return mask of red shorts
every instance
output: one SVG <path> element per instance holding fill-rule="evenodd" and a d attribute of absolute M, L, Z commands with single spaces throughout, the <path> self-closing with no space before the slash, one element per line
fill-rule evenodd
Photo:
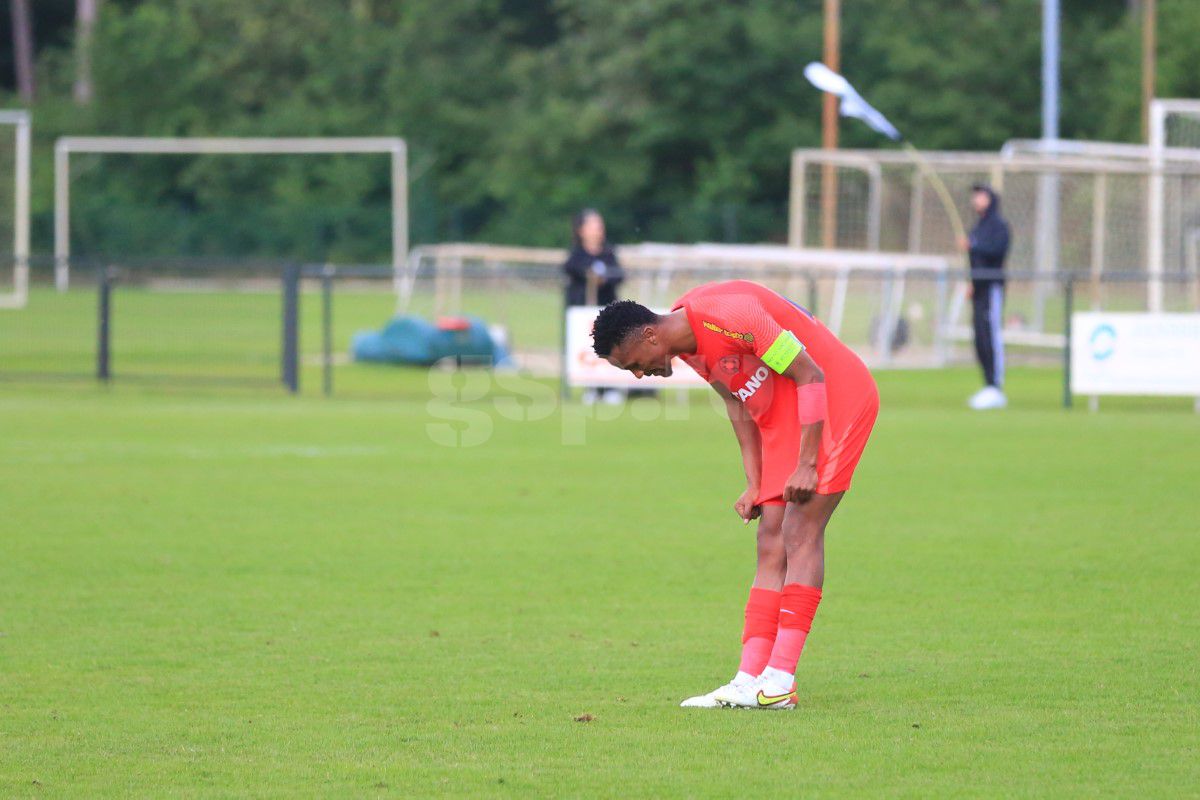
<path fill-rule="evenodd" d="M 879 398 L 872 382 L 868 391 L 858 397 L 859 402 L 852 408 L 831 408 L 824 425 L 817 463 L 818 494 L 835 494 L 849 489 L 853 473 L 863 453 L 879 410 Z M 783 490 L 789 477 L 795 472 L 799 457 L 801 426 L 795 414 L 790 412 L 781 424 L 764 424 L 759 427 L 762 444 L 762 470 L 757 505 L 783 505 Z"/>

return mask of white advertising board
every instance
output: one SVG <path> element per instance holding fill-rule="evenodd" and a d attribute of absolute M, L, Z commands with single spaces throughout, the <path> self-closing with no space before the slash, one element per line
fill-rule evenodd
<path fill-rule="evenodd" d="M 668 378 L 654 376 L 637 379 L 632 373 L 613 367 L 593 352 L 591 333 L 593 323 L 600 310 L 598 306 L 568 307 L 566 318 L 566 372 L 568 384 L 574 387 L 594 387 L 681 388 L 708 387 L 707 383 L 683 361 L 677 358 L 673 361 L 673 375 Z"/>
<path fill-rule="evenodd" d="M 1072 315 L 1071 354 L 1071 389 L 1073 393 L 1088 395 L 1171 395 L 1200 397 L 1200 314 L 1079 312 Z"/>

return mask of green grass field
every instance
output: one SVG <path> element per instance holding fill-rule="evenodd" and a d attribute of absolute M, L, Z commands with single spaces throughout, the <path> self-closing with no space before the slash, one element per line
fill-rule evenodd
<path fill-rule="evenodd" d="M 829 534 L 826 597 L 800 668 L 801 709 L 796 713 L 679 710 L 678 700 L 724 681 L 736 665 L 741 610 L 753 561 L 753 535 L 732 513 L 741 473 L 729 427 L 698 394 L 689 406 L 640 399 L 615 418 L 591 418 L 578 406 L 557 409 L 549 386 L 531 403 L 433 400 L 421 373 L 400 373 L 406 400 L 289 398 L 276 391 L 181 390 L 160 386 L 0 382 L 0 795 L 7 797 L 378 796 L 1194 796 L 1200 783 L 1200 628 L 1196 592 L 1200 563 L 1200 505 L 1195 486 L 1200 420 L 1185 402 L 1107 401 L 1101 414 L 1057 410 L 1057 373 L 1026 370 L 1011 375 L 1012 409 L 980 417 L 961 408 L 976 379 L 965 371 L 881 373 L 884 408 L 873 441 Z M 487 377 L 478 372 L 462 391 L 472 397 Z"/>

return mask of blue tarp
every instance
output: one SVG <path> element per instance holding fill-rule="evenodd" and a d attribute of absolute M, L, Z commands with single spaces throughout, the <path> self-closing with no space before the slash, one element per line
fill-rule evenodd
<path fill-rule="evenodd" d="M 476 317 L 462 317 L 466 325 L 461 329 L 444 329 L 420 317 L 408 315 L 395 316 L 381 331 L 360 331 L 353 336 L 351 352 L 354 361 L 419 365 L 428 366 L 446 358 L 458 358 L 469 364 L 487 363 L 496 366 L 506 365 L 511 361 L 505 348 L 494 341 L 484 321 Z"/>

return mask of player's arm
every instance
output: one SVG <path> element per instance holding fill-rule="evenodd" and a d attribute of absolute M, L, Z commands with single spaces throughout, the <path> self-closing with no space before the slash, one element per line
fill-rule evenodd
<path fill-rule="evenodd" d="M 755 297 L 744 295 L 727 298 L 719 309 L 718 323 L 729 330 L 743 334 L 741 339 L 768 368 L 795 383 L 801 427 L 800 455 L 796 469 L 785 485 L 782 498 L 786 502 L 806 502 L 816 490 L 818 482 L 816 467 L 826 408 L 824 376 L 818 365 L 813 361 L 796 335 L 772 316 Z"/>
<path fill-rule="evenodd" d="M 767 366 L 796 384 L 799 418 L 801 425 L 800 452 L 796 469 L 785 485 L 782 498 L 786 502 L 806 502 L 816 490 L 818 484 L 817 463 L 826 410 L 826 398 L 823 372 L 807 353 L 804 347 L 790 330 L 781 329 L 761 357 Z"/>
<path fill-rule="evenodd" d="M 743 404 L 733 397 L 726 387 L 714 381 L 711 385 L 724 401 L 741 453 L 748 487 L 735 503 L 735 510 L 746 523 L 756 518 L 761 514 L 761 508 L 754 503 L 759 493 L 762 465 L 761 440 L 759 431 L 756 424 L 747 412 Z"/>

